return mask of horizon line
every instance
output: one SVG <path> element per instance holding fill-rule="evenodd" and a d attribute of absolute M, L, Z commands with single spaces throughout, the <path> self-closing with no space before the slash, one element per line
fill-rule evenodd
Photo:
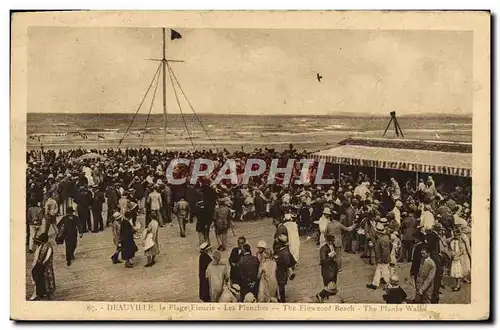
<path fill-rule="evenodd" d="M 325 117 L 343 116 L 346 117 L 348 116 L 353 117 L 359 116 L 370 117 L 390 117 L 389 111 L 387 114 L 358 113 L 351 114 L 344 112 L 337 113 L 323 114 L 274 114 L 276 113 L 267 114 L 229 113 L 218 113 L 208 112 L 206 113 L 196 113 L 196 115 L 209 115 L 232 116 L 283 116 L 306 117 L 320 116 Z M 28 112 L 25 114 L 44 114 L 42 115 L 50 114 L 73 115 L 123 115 L 125 114 L 134 115 L 133 113 L 125 112 L 108 112 L 104 113 L 100 112 L 85 112 L 81 113 L 69 112 Z M 465 113 L 461 114 L 451 113 L 409 113 L 407 114 L 400 114 L 399 117 L 411 117 L 434 116 L 445 117 L 449 116 L 462 117 L 472 117 L 473 113 Z M 194 114 L 169 113 L 169 115 L 175 115 L 194 116 Z M 151 115 L 159 115 L 163 116 L 163 113 L 151 113 Z M 149 115 L 145 113 L 143 114 L 136 114 L 139 115 Z"/>

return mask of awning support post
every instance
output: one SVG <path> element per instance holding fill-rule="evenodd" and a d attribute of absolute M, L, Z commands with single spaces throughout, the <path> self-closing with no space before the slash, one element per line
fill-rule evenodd
<path fill-rule="evenodd" d="M 419 173 L 420 172 L 416 171 L 416 188 L 418 191 L 419 179 Z"/>
<path fill-rule="evenodd" d="M 378 180 L 377 179 L 377 169 L 378 168 L 374 167 L 374 181 Z"/>
<path fill-rule="evenodd" d="M 338 181 L 340 185 L 341 175 L 341 166 L 339 163 L 338 172 Z"/>

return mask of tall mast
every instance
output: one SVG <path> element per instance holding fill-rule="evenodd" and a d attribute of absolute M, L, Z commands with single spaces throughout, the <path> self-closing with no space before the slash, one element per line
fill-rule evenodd
<path fill-rule="evenodd" d="M 166 45 L 165 28 L 162 28 L 163 34 L 163 47 L 162 70 L 163 86 L 162 84 L 163 90 L 163 102 L 164 124 L 164 148 L 166 151 L 167 141 L 167 117 L 166 96 L 166 66 L 167 62 L 166 57 Z"/>

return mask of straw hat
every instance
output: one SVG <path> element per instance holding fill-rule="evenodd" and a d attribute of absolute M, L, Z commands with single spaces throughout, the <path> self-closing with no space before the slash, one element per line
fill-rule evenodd
<path fill-rule="evenodd" d="M 383 223 L 381 222 L 377 223 L 377 224 L 375 228 L 376 231 L 380 233 L 385 233 L 385 227 Z"/>
<path fill-rule="evenodd" d="M 119 220 L 123 219 L 123 217 L 120 212 L 117 212 L 113 213 L 112 217 L 113 221 Z"/>
<path fill-rule="evenodd" d="M 211 245 L 209 243 L 205 242 L 201 244 L 200 247 L 199 246 L 201 252 L 208 251 L 211 247 Z"/>
<path fill-rule="evenodd" d="M 244 298 L 244 303 L 255 303 L 256 301 L 256 299 L 253 293 L 250 292 L 246 294 Z"/>
<path fill-rule="evenodd" d="M 230 292 L 231 292 L 236 295 L 239 295 L 240 293 L 240 286 L 237 284 L 232 284 L 230 288 L 229 287 Z"/>
<path fill-rule="evenodd" d="M 257 243 L 257 248 L 263 248 L 263 249 L 267 248 L 267 245 L 265 241 L 261 240 Z"/>
<path fill-rule="evenodd" d="M 388 219 L 386 218 L 380 218 L 380 220 L 378 222 L 382 224 L 384 224 L 388 223 Z"/>
<path fill-rule="evenodd" d="M 331 214 L 330 208 L 326 207 L 323 212 L 323 214 L 330 215 L 332 215 L 332 212 Z"/>

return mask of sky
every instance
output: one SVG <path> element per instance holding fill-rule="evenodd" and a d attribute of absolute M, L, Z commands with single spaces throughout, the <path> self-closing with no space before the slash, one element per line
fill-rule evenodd
<path fill-rule="evenodd" d="M 463 31 L 343 30 L 309 30 L 199 29 L 184 29 L 180 27 L 174 29 L 182 34 L 182 39 L 167 40 L 167 58 L 186 61 L 171 65 L 196 113 L 240 114 L 279 114 L 302 115 L 365 114 L 382 115 L 394 110 L 399 114 L 441 113 L 462 115 L 472 113 L 472 32 Z M 162 32 L 160 28 L 31 27 L 28 32 L 28 112 L 103 113 L 135 113 L 159 63 L 146 59 L 162 57 Z M 167 112 L 180 113 L 171 84 L 167 76 Z M 160 87 L 151 112 L 163 112 Z M 154 86 L 139 113 L 148 114 Z M 183 112 L 190 112 L 189 106 L 178 91 Z M 324 78 L 320 83 L 316 78 L 317 72 Z"/>

